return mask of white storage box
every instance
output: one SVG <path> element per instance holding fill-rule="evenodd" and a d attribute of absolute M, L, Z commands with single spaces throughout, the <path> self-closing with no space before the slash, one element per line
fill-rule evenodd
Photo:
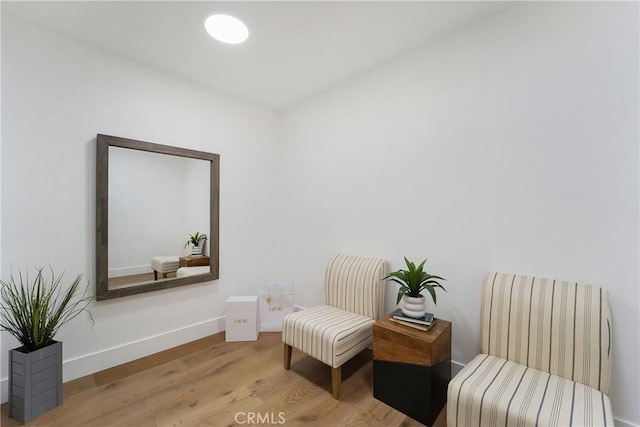
<path fill-rule="evenodd" d="M 234 297 L 229 297 L 226 301 L 226 342 L 239 341 L 256 341 L 259 335 L 258 324 L 258 296 L 238 296 Z"/>

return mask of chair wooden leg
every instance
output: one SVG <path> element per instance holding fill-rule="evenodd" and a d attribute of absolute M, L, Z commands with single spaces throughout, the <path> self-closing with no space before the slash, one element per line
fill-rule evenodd
<path fill-rule="evenodd" d="M 154 272 L 154 280 L 158 280 L 158 273 L 155 269 Z"/>
<path fill-rule="evenodd" d="M 336 368 L 332 367 L 332 395 L 334 399 L 338 400 L 340 399 L 341 377 L 341 366 L 340 366 Z"/>
<path fill-rule="evenodd" d="M 293 347 L 285 343 L 284 346 L 284 367 L 285 371 L 290 369 L 290 365 Z"/>

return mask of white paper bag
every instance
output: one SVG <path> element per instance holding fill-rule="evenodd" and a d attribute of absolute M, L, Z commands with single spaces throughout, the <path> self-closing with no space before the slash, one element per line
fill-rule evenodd
<path fill-rule="evenodd" d="M 284 317 L 289 313 L 293 312 L 294 296 L 293 285 L 281 284 L 270 284 L 266 285 L 261 285 L 259 291 L 259 328 L 260 332 L 277 332 L 282 331 L 282 325 Z"/>

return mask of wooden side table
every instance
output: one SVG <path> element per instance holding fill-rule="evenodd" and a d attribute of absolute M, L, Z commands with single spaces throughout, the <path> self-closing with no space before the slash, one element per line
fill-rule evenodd
<path fill-rule="evenodd" d="M 209 266 L 210 258 L 206 256 L 184 256 L 179 258 L 179 266 L 182 267 L 207 266 Z"/>
<path fill-rule="evenodd" d="M 420 422 L 426 425 L 432 425 L 446 403 L 447 389 L 451 376 L 451 322 L 439 319 L 429 331 L 423 331 L 389 321 L 390 314 L 373 325 L 373 343 L 374 367 L 373 371 L 374 397 Z"/>

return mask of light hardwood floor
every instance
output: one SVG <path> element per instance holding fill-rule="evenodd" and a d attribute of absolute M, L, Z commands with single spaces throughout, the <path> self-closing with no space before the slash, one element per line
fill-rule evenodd
<path fill-rule="evenodd" d="M 230 343 L 224 342 L 224 332 L 200 340 L 72 381 L 64 384 L 64 404 L 32 421 L 29 426 L 219 426 L 252 425 L 247 417 L 264 421 L 257 425 L 372 426 L 420 426 L 421 424 L 374 398 L 372 394 L 372 351 L 366 350 L 343 366 L 342 398 L 338 402 L 331 397 L 331 376 L 329 367 L 294 349 L 290 371 L 285 371 L 282 366 L 283 348 L 280 333 L 261 333 L 258 341 Z M 2 426 L 19 426 L 18 421 L 7 418 L 7 404 L 3 404 L 0 421 Z M 433 426 L 441 427 L 446 425 L 444 409 Z"/>

